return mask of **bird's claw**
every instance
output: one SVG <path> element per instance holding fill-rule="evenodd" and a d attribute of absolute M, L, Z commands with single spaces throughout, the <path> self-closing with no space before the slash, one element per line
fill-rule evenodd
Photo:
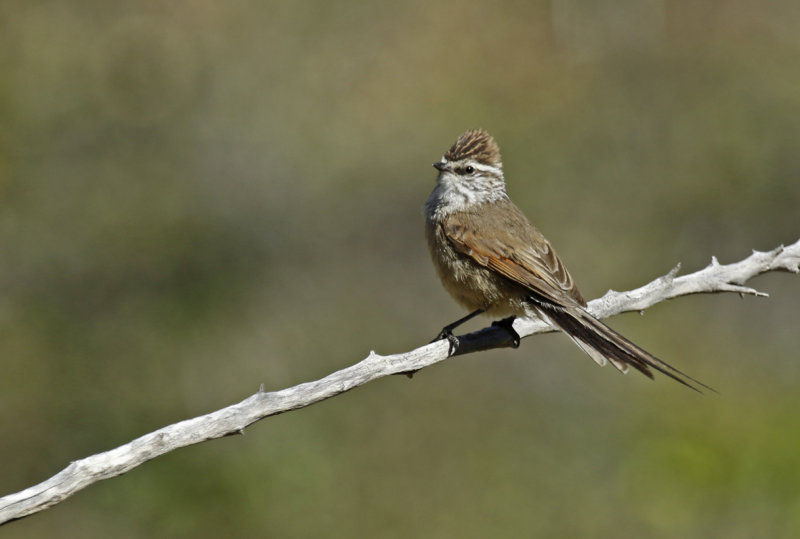
<path fill-rule="evenodd" d="M 452 356 L 457 350 L 460 344 L 459 340 L 452 332 L 452 330 L 445 328 L 431 341 L 431 343 L 446 339 L 449 342 L 448 357 Z"/>

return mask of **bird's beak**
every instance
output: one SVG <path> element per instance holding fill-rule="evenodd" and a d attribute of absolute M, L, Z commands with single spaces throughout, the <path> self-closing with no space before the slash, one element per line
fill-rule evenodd
<path fill-rule="evenodd" d="M 440 171 L 444 171 L 448 169 L 447 164 L 446 162 L 442 161 L 433 164 L 433 167 Z"/>

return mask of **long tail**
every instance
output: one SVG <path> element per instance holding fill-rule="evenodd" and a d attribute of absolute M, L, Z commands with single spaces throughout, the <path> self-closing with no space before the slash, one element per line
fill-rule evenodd
<path fill-rule="evenodd" d="M 662 361 L 630 341 L 597 319 L 581 308 L 565 308 L 548 303 L 536 301 L 534 305 L 540 317 L 566 334 L 586 353 L 600 365 L 605 365 L 606 359 L 622 372 L 627 372 L 629 365 L 652 379 L 653 375 L 651 368 L 698 392 L 703 393 L 699 386 L 715 393 L 714 389 Z"/>

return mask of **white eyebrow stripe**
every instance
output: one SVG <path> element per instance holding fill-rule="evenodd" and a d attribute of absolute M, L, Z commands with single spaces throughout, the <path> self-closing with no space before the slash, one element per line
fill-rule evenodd
<path fill-rule="evenodd" d="M 489 165 L 479 163 L 475 162 L 470 162 L 469 164 L 479 171 L 489 173 L 498 176 L 502 176 L 502 171 L 500 168 Z"/>

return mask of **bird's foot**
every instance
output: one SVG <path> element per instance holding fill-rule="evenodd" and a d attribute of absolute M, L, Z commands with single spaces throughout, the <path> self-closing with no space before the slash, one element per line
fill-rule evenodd
<path fill-rule="evenodd" d="M 495 321 L 491 325 L 494 327 L 499 327 L 504 329 L 511 335 L 512 339 L 512 344 L 513 348 L 518 348 L 520 344 L 521 339 L 519 335 L 513 327 L 513 323 L 517 316 L 511 316 L 501 320 Z"/>
<path fill-rule="evenodd" d="M 452 356 L 456 352 L 458 348 L 460 343 L 458 338 L 453 334 L 451 328 L 445 328 L 431 341 L 431 343 L 446 339 L 449 343 L 448 357 Z"/>

